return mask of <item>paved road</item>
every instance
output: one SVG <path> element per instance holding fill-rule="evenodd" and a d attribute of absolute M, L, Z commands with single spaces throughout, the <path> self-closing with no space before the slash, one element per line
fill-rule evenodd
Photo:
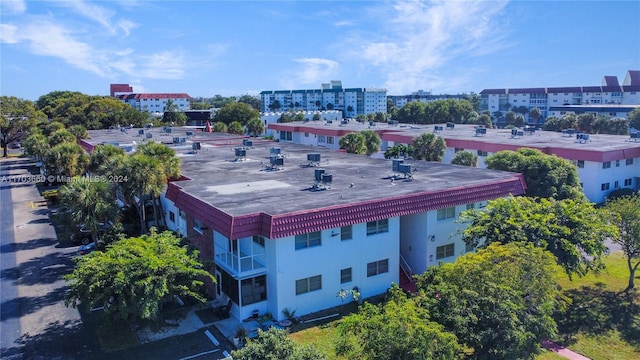
<path fill-rule="evenodd" d="M 1 317 L 0 322 L 1 341 L 0 358 L 5 359 L 52 359 L 64 354 L 73 354 L 75 350 L 68 347 L 80 345 L 68 343 L 79 340 L 71 336 L 62 339 L 58 338 L 62 333 L 66 335 L 81 325 L 80 316 L 77 310 L 65 307 L 64 300 L 66 289 L 62 276 L 73 270 L 72 258 L 77 248 L 62 248 L 58 246 L 55 230 L 48 219 L 48 210 L 46 206 L 38 206 L 38 201 L 42 200 L 34 181 L 30 181 L 29 170 L 33 165 L 32 161 L 20 158 L 0 159 L 0 179 L 5 180 L 0 184 L 1 208 L 1 274 L 0 278 L 2 289 L 0 296 Z M 21 181 L 15 182 L 7 182 L 3 176 L 20 177 Z M 85 358 L 64 356 L 63 359 Z"/>

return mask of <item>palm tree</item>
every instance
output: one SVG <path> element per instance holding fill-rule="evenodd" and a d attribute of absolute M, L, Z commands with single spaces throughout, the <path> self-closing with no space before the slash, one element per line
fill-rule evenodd
<path fill-rule="evenodd" d="M 235 121 L 231 123 L 230 123 L 228 127 L 228 133 L 232 134 L 243 135 L 245 131 L 244 132 L 244 128 L 241 123 Z"/>
<path fill-rule="evenodd" d="M 535 107 L 531 109 L 529 113 L 529 117 L 533 120 L 534 123 L 537 123 L 539 118 L 541 117 L 541 112 L 539 108 Z"/>
<path fill-rule="evenodd" d="M 91 153 L 90 159 L 89 170 L 97 173 L 101 167 L 105 164 L 107 160 L 116 157 L 120 155 L 125 155 L 124 149 L 115 146 L 111 144 L 100 144 L 95 147 Z"/>
<path fill-rule="evenodd" d="M 227 132 L 227 125 L 223 122 L 215 122 L 212 129 L 213 132 L 223 132 L 221 133 Z"/>
<path fill-rule="evenodd" d="M 456 165 L 460 165 L 472 167 L 476 167 L 478 158 L 476 155 L 470 152 L 466 151 L 460 151 L 455 154 L 451 162 L 452 164 Z"/>
<path fill-rule="evenodd" d="M 249 134 L 256 137 L 264 133 L 265 131 L 265 125 L 261 119 L 257 118 L 250 119 L 246 126 Z"/>
<path fill-rule="evenodd" d="M 415 138 L 412 143 L 413 151 L 413 157 L 418 160 L 435 161 L 442 161 L 442 160 L 446 146 L 444 141 L 441 137 L 437 136 L 432 133 L 423 133 L 423 134 Z"/>
<path fill-rule="evenodd" d="M 128 201 L 136 207 L 140 220 L 141 234 L 147 233 L 147 225 L 145 204 L 148 198 L 153 199 L 159 197 L 164 189 L 166 181 L 165 169 L 158 159 L 141 154 L 136 154 L 122 159 L 127 159 L 122 163 L 121 170 L 122 178 L 126 180 L 120 184 L 124 195 Z"/>
<path fill-rule="evenodd" d="M 63 205 L 71 211 L 71 218 L 75 226 L 82 225 L 91 232 L 93 240 L 97 242 L 100 226 L 105 223 L 117 220 L 118 209 L 114 189 L 107 181 L 87 181 L 85 178 L 77 177 L 70 182 L 63 186 L 60 191 L 60 200 Z"/>
<path fill-rule="evenodd" d="M 34 156 L 37 161 L 42 161 L 45 157 L 50 148 L 47 137 L 41 133 L 33 133 L 26 138 L 23 143 L 24 148 L 27 155 Z"/>

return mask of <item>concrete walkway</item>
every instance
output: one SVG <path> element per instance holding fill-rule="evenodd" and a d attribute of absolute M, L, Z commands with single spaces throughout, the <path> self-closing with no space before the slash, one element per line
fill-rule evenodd
<path fill-rule="evenodd" d="M 544 348 L 557 354 L 565 358 L 573 360 L 591 360 L 591 359 L 570 350 L 557 344 L 547 340 L 541 342 Z"/>

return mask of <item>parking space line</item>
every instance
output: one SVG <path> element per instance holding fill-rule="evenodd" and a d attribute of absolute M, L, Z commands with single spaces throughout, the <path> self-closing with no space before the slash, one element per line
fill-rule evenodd
<path fill-rule="evenodd" d="M 186 357 L 179 359 L 180 360 L 186 360 L 193 359 L 197 357 L 209 354 L 220 351 L 220 349 L 216 349 L 212 350 L 200 353 Z"/>
<path fill-rule="evenodd" d="M 220 344 L 218 340 L 208 331 L 210 330 L 206 330 L 205 333 L 206 336 L 212 341 L 215 346 L 219 346 Z"/>

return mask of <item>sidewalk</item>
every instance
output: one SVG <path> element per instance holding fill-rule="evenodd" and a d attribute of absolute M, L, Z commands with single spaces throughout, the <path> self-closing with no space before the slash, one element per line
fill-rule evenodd
<path fill-rule="evenodd" d="M 591 359 L 574 352 L 568 349 L 550 341 L 546 340 L 542 342 L 544 348 L 557 354 L 568 359 L 575 360 L 591 360 Z"/>

